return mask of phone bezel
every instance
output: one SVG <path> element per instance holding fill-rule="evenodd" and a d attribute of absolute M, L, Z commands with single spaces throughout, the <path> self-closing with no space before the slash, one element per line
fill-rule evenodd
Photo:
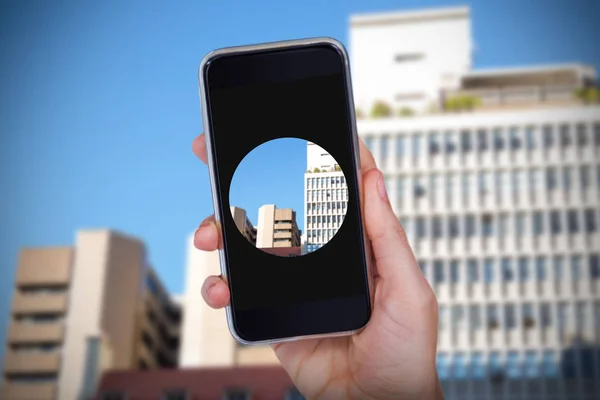
<path fill-rule="evenodd" d="M 207 54 L 201 62 L 198 71 L 198 77 L 202 117 L 207 150 L 207 157 L 213 205 L 217 226 L 221 226 L 221 208 L 219 200 L 217 181 L 212 149 L 212 133 L 209 120 L 207 83 L 205 79 L 205 70 L 212 61 L 223 56 L 239 55 L 274 50 L 283 50 L 304 47 L 329 45 L 334 48 L 342 58 L 344 72 L 352 139 L 356 169 L 357 183 L 359 195 L 357 199 L 361 217 L 361 225 L 366 267 L 369 316 L 366 323 L 362 327 L 350 331 L 336 332 L 312 335 L 305 335 L 255 341 L 249 341 L 244 339 L 236 332 L 232 308 L 230 305 L 226 306 L 226 316 L 228 328 L 235 340 L 244 345 L 263 345 L 294 341 L 298 340 L 345 336 L 351 335 L 363 330 L 371 317 L 374 293 L 372 252 L 368 240 L 364 222 L 364 212 L 362 206 L 364 200 L 357 126 L 351 81 L 349 58 L 346 50 L 342 44 L 335 39 L 327 37 L 314 38 L 280 41 L 253 45 L 229 47 L 215 50 Z M 228 271 L 224 248 L 218 249 L 221 273 L 224 280 L 228 280 Z"/>

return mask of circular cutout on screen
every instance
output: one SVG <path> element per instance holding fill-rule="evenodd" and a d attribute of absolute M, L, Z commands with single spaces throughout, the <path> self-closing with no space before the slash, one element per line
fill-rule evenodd
<path fill-rule="evenodd" d="M 317 144 L 296 138 L 278 138 L 259 145 L 246 155 L 237 167 L 230 186 L 229 199 L 233 219 L 239 231 L 252 245 L 269 254 L 285 257 L 301 256 L 318 250 L 332 239 L 341 227 L 347 210 L 348 194 L 346 178 L 339 164 L 330 153 Z"/>

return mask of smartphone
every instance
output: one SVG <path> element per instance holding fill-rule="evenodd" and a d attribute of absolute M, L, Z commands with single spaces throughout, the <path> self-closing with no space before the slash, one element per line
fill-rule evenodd
<path fill-rule="evenodd" d="M 361 187 L 360 160 L 348 55 L 341 42 L 328 38 L 316 38 L 219 49 L 207 54 L 201 62 L 198 75 L 211 188 L 216 221 L 223 233 L 223 245 L 219 252 L 222 275 L 229 285 L 231 297 L 226 311 L 229 330 L 238 342 L 249 345 L 353 334 L 365 327 L 371 316 L 372 305 L 371 258 L 361 210 Z M 297 181 L 303 203 L 299 210 L 281 209 L 266 204 L 258 210 L 258 222 L 240 222 L 231 199 L 236 172 L 254 150 L 282 139 L 293 139 L 305 143 L 307 164 L 300 172 L 282 152 L 288 147 L 274 148 L 253 158 L 255 162 L 273 159 L 280 163 L 261 170 L 257 163 L 240 179 L 249 191 L 237 199 L 244 202 L 257 194 L 247 180 L 256 179 L 257 188 L 268 184 L 278 188 Z M 302 211 L 304 225 L 301 233 L 302 221 L 292 220 Z M 289 180 L 282 173 L 295 174 Z"/>

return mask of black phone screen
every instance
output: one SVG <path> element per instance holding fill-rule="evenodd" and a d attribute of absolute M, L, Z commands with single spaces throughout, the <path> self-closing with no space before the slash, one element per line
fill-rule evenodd
<path fill-rule="evenodd" d="M 369 318 L 370 309 L 365 250 L 363 244 L 363 228 L 360 215 L 358 180 L 349 98 L 343 57 L 335 47 L 326 44 L 216 57 L 203 69 L 207 92 L 207 104 L 211 134 L 213 165 L 216 176 L 216 194 L 220 207 L 224 252 L 230 289 L 233 321 L 237 333 L 243 340 L 254 341 L 355 330 L 363 326 Z M 336 205 L 344 207 L 343 222 L 327 243 L 308 253 L 296 239 L 296 247 L 303 248 L 303 255 L 293 257 L 277 256 L 272 252 L 262 251 L 242 234 L 230 210 L 238 204 L 230 204 L 231 183 L 239 165 L 249 153 L 263 144 L 281 138 L 295 138 L 316 144 L 327 151 L 336 161 L 335 171 L 343 170 L 344 201 L 312 202 L 307 185 L 321 185 L 323 197 L 335 195 L 339 199 L 339 191 L 325 189 L 329 182 L 340 187 L 338 178 L 312 171 L 302 171 L 305 195 L 303 212 L 312 226 L 322 219 L 322 226 L 330 225 L 329 213 L 335 216 Z M 280 174 L 262 173 L 253 179 L 277 185 Z M 320 231 L 304 228 L 304 240 L 308 241 Z M 313 204 L 323 204 L 321 209 L 315 211 Z M 289 168 L 284 162 L 275 169 Z M 267 153 L 266 158 L 277 155 Z M 275 248 L 280 242 L 273 242 Z"/>

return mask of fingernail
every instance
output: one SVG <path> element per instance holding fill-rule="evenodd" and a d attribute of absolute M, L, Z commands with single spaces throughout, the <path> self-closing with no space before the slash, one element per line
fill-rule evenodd
<path fill-rule="evenodd" d="M 382 174 L 380 172 L 380 176 L 378 180 L 378 188 L 379 194 L 381 198 L 384 202 L 388 202 L 389 201 L 385 184 L 384 178 Z"/>

